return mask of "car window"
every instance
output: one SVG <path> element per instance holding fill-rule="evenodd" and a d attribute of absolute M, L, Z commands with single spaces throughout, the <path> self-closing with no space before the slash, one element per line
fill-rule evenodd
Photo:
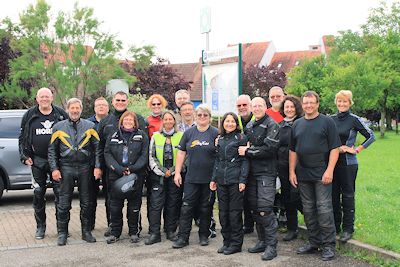
<path fill-rule="evenodd" d="M 6 118 L 0 118 L 0 126 L 1 124 L 0 131 L 0 138 L 18 138 L 20 131 L 21 117 L 8 117 Z"/>

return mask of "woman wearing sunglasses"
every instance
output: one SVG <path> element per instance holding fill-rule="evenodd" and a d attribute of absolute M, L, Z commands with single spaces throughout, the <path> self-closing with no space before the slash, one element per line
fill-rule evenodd
<path fill-rule="evenodd" d="M 158 94 L 155 94 L 151 95 L 147 102 L 147 107 L 151 110 L 151 114 L 147 117 L 147 121 L 149 138 L 151 139 L 153 133 L 159 131 L 161 127 L 162 123 L 162 121 L 161 116 L 163 111 L 166 107 L 168 103 L 164 97 L 162 95 Z"/>
<path fill-rule="evenodd" d="M 180 217 L 178 239 L 173 244 L 173 248 L 181 248 L 189 245 L 189 238 L 194 214 L 196 210 L 200 220 L 199 225 L 199 238 L 201 246 L 207 246 L 209 242 L 208 238 L 213 206 L 215 198 L 215 194 L 210 190 L 209 185 L 211 179 L 216 151 L 215 148 L 215 140 L 218 134 L 217 128 L 211 126 L 211 112 L 208 106 L 202 104 L 197 107 L 195 113 L 196 121 L 196 125 L 185 131 L 178 147 L 174 181 L 178 188 L 182 186 L 182 182 L 181 170 L 186 156 L 187 160 L 187 170 L 184 183 L 184 194 Z"/>

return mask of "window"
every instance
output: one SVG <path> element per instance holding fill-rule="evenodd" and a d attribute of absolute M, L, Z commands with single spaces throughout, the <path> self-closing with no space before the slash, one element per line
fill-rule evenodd
<path fill-rule="evenodd" d="M 300 62 L 298 61 L 300 60 L 296 60 L 295 65 L 296 66 L 298 66 Z"/>
<path fill-rule="evenodd" d="M 277 65 L 277 69 L 280 69 L 282 67 L 282 63 L 280 63 Z"/>
<path fill-rule="evenodd" d="M 21 117 L 8 117 L 6 118 L 0 118 L 0 126 L 1 124 L 0 133 L 0 138 L 18 138 L 20 131 Z"/>

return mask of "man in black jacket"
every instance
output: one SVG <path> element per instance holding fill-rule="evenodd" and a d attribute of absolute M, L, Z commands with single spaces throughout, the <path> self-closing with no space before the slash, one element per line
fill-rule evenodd
<path fill-rule="evenodd" d="M 57 214 L 58 245 L 61 246 L 65 245 L 67 241 L 71 204 L 75 182 L 77 182 L 79 191 L 80 205 L 80 215 L 82 231 L 82 239 L 90 243 L 96 242 L 96 239 L 92 236 L 91 231 L 90 190 L 93 186 L 93 176 L 97 179 L 101 179 L 100 158 L 98 147 L 99 137 L 95 129 L 94 123 L 80 118 L 82 110 L 82 102 L 76 98 L 70 98 L 67 103 L 67 107 L 69 119 L 60 122 L 55 125 L 48 150 L 49 163 L 53 179 L 60 182 L 60 193 Z M 94 159 L 94 172 L 92 165 L 93 157 Z"/>
<path fill-rule="evenodd" d="M 264 252 L 262 256 L 262 260 L 271 260 L 277 256 L 276 248 L 277 244 L 277 222 L 273 207 L 275 197 L 277 170 L 277 151 L 279 144 L 279 125 L 271 118 L 265 114 L 266 104 L 265 100 L 260 97 L 255 97 L 252 101 L 252 110 L 256 120 L 249 122 L 246 127 L 245 133 L 249 140 L 248 145 L 239 147 L 239 155 L 245 155 L 249 159 L 250 165 L 247 188 L 248 192 L 248 200 L 253 218 L 256 223 L 256 228 L 259 242 L 247 251 L 252 253 Z"/>
<path fill-rule="evenodd" d="M 121 117 L 123 113 L 127 111 L 129 101 L 127 93 L 123 91 L 119 91 L 114 94 L 112 101 L 112 104 L 115 110 L 107 116 L 101 120 L 97 127 L 100 140 L 99 145 L 99 149 L 101 157 L 101 163 L 103 174 L 102 179 L 103 193 L 105 196 L 105 205 L 106 209 L 107 225 L 109 225 L 110 221 L 109 196 L 108 198 L 108 171 L 105 164 L 104 155 L 104 149 L 107 138 L 116 131 L 118 130 L 118 124 Z M 147 133 L 146 124 L 144 119 L 141 115 L 136 113 L 137 118 L 139 123 L 139 128 L 145 133 Z M 108 228 L 104 235 L 109 236 L 110 232 L 110 228 Z"/>
<path fill-rule="evenodd" d="M 45 196 L 47 185 L 47 180 L 51 175 L 47 157 L 47 149 L 51 137 L 53 125 L 57 122 L 68 118 L 67 113 L 62 109 L 56 106 L 52 105 L 53 99 L 53 95 L 50 89 L 46 88 L 42 88 L 38 90 L 36 97 L 37 105 L 29 109 L 23 116 L 21 124 L 21 131 L 19 137 L 19 150 L 22 163 L 31 166 L 33 179 L 32 184 L 34 194 L 33 199 L 33 205 L 37 228 L 35 236 L 36 239 L 44 239 L 46 227 Z M 59 198 L 59 183 L 52 180 L 52 184 L 55 197 L 55 202 L 56 208 Z"/>

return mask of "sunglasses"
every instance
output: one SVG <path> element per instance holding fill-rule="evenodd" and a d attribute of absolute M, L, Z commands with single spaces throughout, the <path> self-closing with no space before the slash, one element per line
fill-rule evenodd
<path fill-rule="evenodd" d="M 125 102 L 128 100 L 124 99 L 115 99 L 116 102 Z"/>
<path fill-rule="evenodd" d="M 161 106 L 161 103 L 152 103 L 152 106 Z"/>
<path fill-rule="evenodd" d="M 200 117 L 198 118 L 202 117 L 206 118 L 210 115 L 206 114 L 197 114 L 197 117 Z"/>
<path fill-rule="evenodd" d="M 237 104 L 237 106 L 238 108 L 243 106 L 244 107 L 245 107 L 249 104 Z"/>

